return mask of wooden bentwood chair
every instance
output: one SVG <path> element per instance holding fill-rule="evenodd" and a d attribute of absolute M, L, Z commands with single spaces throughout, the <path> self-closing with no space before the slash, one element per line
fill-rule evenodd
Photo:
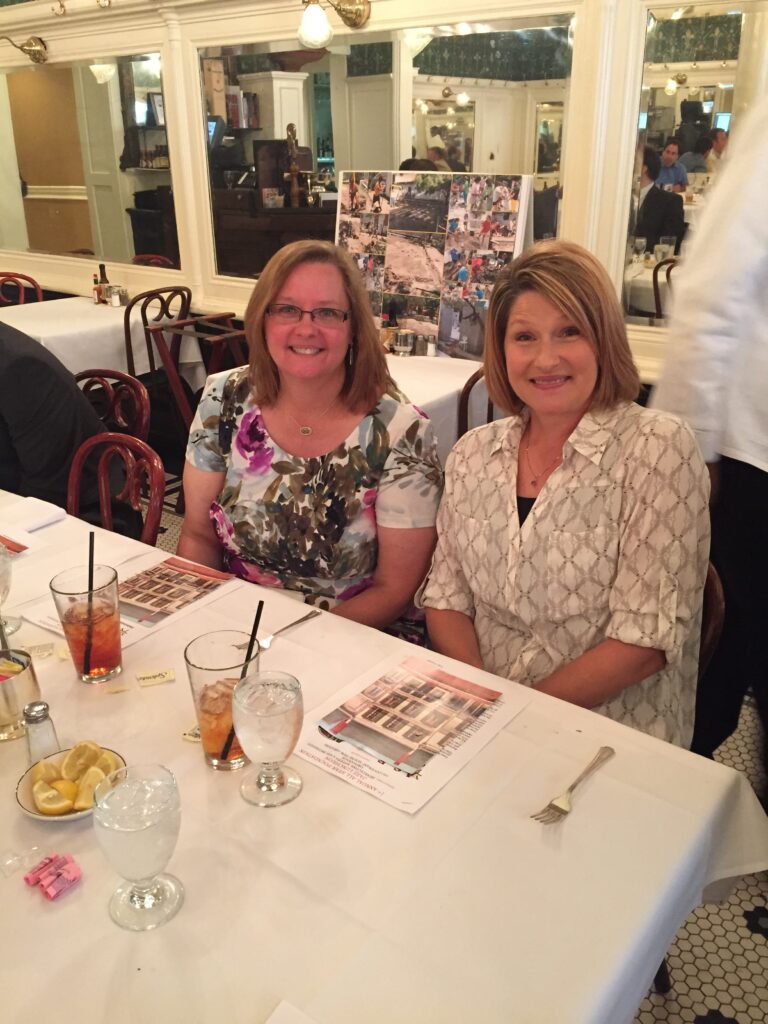
<path fill-rule="evenodd" d="M 457 434 L 457 441 L 469 430 L 469 407 L 473 389 L 484 379 L 484 371 L 481 366 L 466 381 L 459 396 L 458 405 Z M 494 418 L 494 405 L 488 397 L 486 411 L 486 423 L 491 423 Z"/>
<path fill-rule="evenodd" d="M 34 292 L 34 301 L 43 302 L 43 295 L 41 287 L 36 280 L 22 273 L 10 272 L 0 272 L 0 305 L 7 305 L 24 304 L 27 297 L 27 288 Z M 12 291 L 5 290 L 8 286 Z"/>
<path fill-rule="evenodd" d="M 84 467 L 90 456 L 97 458 L 97 480 L 101 525 L 108 530 L 113 530 L 112 499 L 125 503 L 141 516 L 142 487 L 146 485 L 148 497 L 140 538 L 142 542 L 155 546 L 158 535 L 165 491 L 165 473 L 162 461 L 155 451 L 142 440 L 122 433 L 106 432 L 86 439 L 79 447 L 72 462 L 68 480 L 67 513 L 79 517 L 81 485 Z M 111 491 L 110 467 L 114 458 L 122 462 L 125 478 L 123 488 L 114 496 Z"/>
<path fill-rule="evenodd" d="M 655 311 L 655 316 L 660 319 L 666 318 L 667 314 L 663 309 L 659 278 L 661 271 L 664 270 L 667 284 L 667 305 L 671 299 L 672 287 L 671 277 L 672 272 L 679 262 L 676 258 L 668 258 L 661 261 L 654 266 L 652 274 L 652 282 Z"/>
<path fill-rule="evenodd" d="M 108 430 L 130 435 L 146 442 L 149 434 L 150 414 L 149 396 L 146 388 L 138 379 L 121 371 L 100 369 L 93 369 L 78 372 L 74 378 L 81 386 L 82 391 Z"/>

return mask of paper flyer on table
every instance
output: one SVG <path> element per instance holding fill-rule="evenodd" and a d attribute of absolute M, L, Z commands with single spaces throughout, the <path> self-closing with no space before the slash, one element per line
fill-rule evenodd
<path fill-rule="evenodd" d="M 296 751 L 297 755 L 397 808 L 415 814 L 510 721 L 529 703 L 530 696 L 524 688 L 511 687 L 503 692 L 456 676 L 424 656 L 394 657 L 380 663 L 306 716 Z"/>
<path fill-rule="evenodd" d="M 123 571 L 138 570 L 119 581 L 121 630 L 122 644 L 124 648 L 165 626 L 173 615 L 176 619 L 193 607 L 199 608 L 202 602 L 209 603 L 223 595 L 226 588 L 236 581 L 231 575 L 172 556 L 158 563 L 154 553 L 144 558 L 131 561 L 129 570 L 125 565 Z M 22 610 L 24 617 L 35 624 L 62 634 L 62 629 L 51 596 L 42 599 L 26 606 Z"/>

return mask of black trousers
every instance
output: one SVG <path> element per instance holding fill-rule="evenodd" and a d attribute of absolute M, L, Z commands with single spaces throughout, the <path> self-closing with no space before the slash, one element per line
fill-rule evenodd
<path fill-rule="evenodd" d="M 712 559 L 721 577 L 725 598 L 725 617 L 722 637 L 708 669 L 699 683 L 692 750 L 707 757 L 736 730 L 743 697 L 749 687 L 754 693 L 764 729 L 768 726 L 768 473 L 740 461 L 723 457 L 720 464 L 720 490 L 712 515 Z"/>

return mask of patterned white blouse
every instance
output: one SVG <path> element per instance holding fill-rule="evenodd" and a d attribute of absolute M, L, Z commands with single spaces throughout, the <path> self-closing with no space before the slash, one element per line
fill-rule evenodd
<path fill-rule="evenodd" d="M 472 430 L 456 444 L 446 463 L 446 487 L 438 515 L 438 545 L 419 602 L 427 607 L 461 611 L 473 619 L 485 669 L 531 686 L 606 638 L 665 651 L 665 669 L 626 689 L 595 710 L 627 725 L 682 746 L 689 745 L 693 728 L 702 596 L 709 549 L 708 474 L 691 430 L 674 416 L 623 403 L 613 409 L 586 413 L 565 444 L 562 464 L 550 475 L 521 529 L 516 496 L 518 448 L 527 413 Z"/>

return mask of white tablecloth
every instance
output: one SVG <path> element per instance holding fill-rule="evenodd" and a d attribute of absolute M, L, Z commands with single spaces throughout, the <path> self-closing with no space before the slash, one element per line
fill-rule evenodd
<path fill-rule="evenodd" d="M 440 458 L 443 463 L 457 439 L 458 399 L 464 383 L 482 364 L 472 360 L 420 356 L 400 357 L 388 354 L 387 359 L 390 374 L 407 397 L 427 414 L 432 422 L 437 439 Z M 484 411 L 487 393 L 483 384 L 473 389 L 470 425 L 477 425 L 480 421 L 480 407 Z"/>
<path fill-rule="evenodd" d="M 295 803 L 268 812 L 244 803 L 238 792 L 242 773 L 214 773 L 204 765 L 201 748 L 181 738 L 195 719 L 181 655 L 185 642 L 206 630 L 239 624 L 247 631 L 260 596 L 267 602 L 261 628 L 268 632 L 298 616 L 296 603 L 279 593 L 242 583 L 225 599 L 128 648 L 122 677 L 132 689 L 115 695 L 76 682 L 71 665 L 52 657 L 35 664 L 63 746 L 87 737 L 120 751 L 130 763 L 162 762 L 176 773 L 182 798 L 182 831 L 169 869 L 183 881 L 187 896 L 179 915 L 156 932 L 139 935 L 121 931 L 108 917 L 107 900 L 119 880 L 95 844 L 90 821 L 42 824 L 20 813 L 13 788 L 25 767 L 24 740 L 0 744 L 0 849 L 70 852 L 84 869 L 82 885 L 52 904 L 23 884 L 20 873 L 2 880 L 3 1022 L 20 1024 L 34 1018 L 82 1021 L 257 1024 L 285 998 L 320 1024 L 389 1024 L 396 1020 L 533 1024 L 622 1024 L 630 1021 L 679 925 L 713 882 L 768 867 L 768 823 L 743 775 L 534 691 L 527 708 L 415 816 L 400 812 L 294 757 L 305 789 Z M 298 675 L 310 709 L 382 658 L 414 649 L 384 634 L 325 613 L 274 642 L 263 663 Z M 45 591 L 55 551 L 71 561 L 75 533 L 84 552 L 86 526 L 69 520 L 47 528 L 49 546 L 18 557 L 13 568 L 25 597 Z M 548 829 L 528 817 L 568 784 L 604 742 L 617 753 L 577 794 L 569 820 Z M 135 671 L 174 667 L 176 683 L 139 689 Z M 514 685 L 436 655 L 428 655 L 465 677 L 502 688 Z M 16 643 L 45 635 L 25 622 Z"/>
<path fill-rule="evenodd" d="M 92 368 L 126 370 L 124 323 L 125 308 L 106 305 L 95 305 L 91 299 L 78 296 L 0 308 L 0 320 L 40 342 L 50 351 L 73 373 Z M 190 338 L 183 341 L 180 362 L 184 375 L 194 389 L 201 387 L 206 379 L 197 342 Z M 144 332 L 140 317 L 137 311 L 131 321 L 132 346 L 137 374 L 146 373 L 149 368 Z M 159 357 L 155 352 L 156 365 L 161 365 Z"/>
<path fill-rule="evenodd" d="M 632 263 L 625 270 L 625 287 L 629 305 L 650 315 L 655 315 L 655 304 L 652 279 L 653 267 L 648 267 L 639 263 Z M 666 268 L 663 268 L 659 275 L 659 283 L 662 312 L 668 312 L 668 288 L 666 278 Z"/>

